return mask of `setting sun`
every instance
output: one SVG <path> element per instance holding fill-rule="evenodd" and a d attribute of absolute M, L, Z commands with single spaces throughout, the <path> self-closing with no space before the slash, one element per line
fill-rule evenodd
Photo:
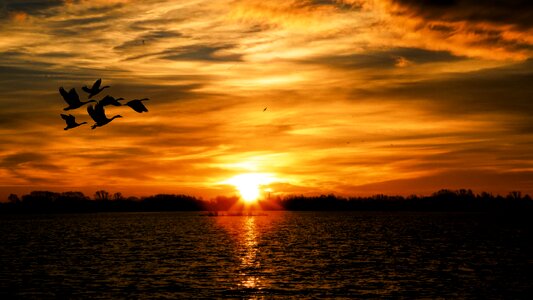
<path fill-rule="evenodd" d="M 264 173 L 247 173 L 237 175 L 223 182 L 224 184 L 228 184 L 232 185 L 239 191 L 240 195 L 244 202 L 249 203 L 255 202 L 261 197 L 262 187 L 274 181 L 274 176 L 270 174 Z"/>

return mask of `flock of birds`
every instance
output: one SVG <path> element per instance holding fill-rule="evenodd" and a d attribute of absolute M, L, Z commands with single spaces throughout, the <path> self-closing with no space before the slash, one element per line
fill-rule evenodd
<path fill-rule="evenodd" d="M 118 102 L 125 99 L 123 98 L 115 98 L 109 95 L 105 95 L 100 101 L 89 99 L 97 95 L 110 86 L 101 86 L 102 79 L 97 79 L 91 88 L 85 86 L 81 89 L 88 94 L 87 101 L 81 101 L 74 87 L 67 92 L 62 86 L 59 89 L 60 94 L 68 105 L 64 110 L 67 111 L 79 108 L 86 104 L 88 104 L 87 111 L 89 115 L 95 122 L 90 128 L 93 129 L 106 125 L 116 118 L 122 118 L 122 115 L 116 115 L 111 118 L 108 118 L 105 113 L 105 106 L 111 105 L 116 106 L 128 106 L 138 113 L 149 112 L 142 102 L 142 101 L 149 100 L 148 98 L 130 100 L 124 104 Z M 61 114 L 61 116 L 67 125 L 64 130 L 72 129 L 87 123 L 88 122 L 77 123 L 75 116 L 71 115 Z M 88 103 L 97 103 L 94 105 Z"/>

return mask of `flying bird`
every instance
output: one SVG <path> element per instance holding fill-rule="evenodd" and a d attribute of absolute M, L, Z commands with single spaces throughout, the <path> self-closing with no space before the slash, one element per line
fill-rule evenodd
<path fill-rule="evenodd" d="M 121 106 L 123 105 L 119 102 L 117 101 L 122 100 L 124 100 L 124 98 L 119 98 L 115 99 L 115 98 L 109 95 L 106 96 L 97 103 L 103 106 L 112 105 L 117 106 Z"/>
<path fill-rule="evenodd" d="M 87 122 L 77 123 L 74 116 L 70 114 L 69 115 L 61 114 L 62 119 L 65 120 L 67 125 L 64 129 L 64 130 L 68 130 L 74 128 L 75 128 L 84 124 L 87 124 Z"/>
<path fill-rule="evenodd" d="M 264 113 L 267 109 L 267 108 L 266 106 L 263 110 Z"/>
<path fill-rule="evenodd" d="M 90 98 L 96 95 L 102 91 L 106 88 L 108 88 L 111 86 L 106 86 L 100 87 L 102 79 L 97 79 L 90 89 L 86 86 L 82 87 L 82 88 L 85 92 L 89 94 L 88 98 Z"/>
<path fill-rule="evenodd" d="M 100 104 L 95 104 L 97 105 L 92 105 L 88 106 L 87 111 L 90 116 L 95 122 L 95 124 L 91 126 L 91 129 L 95 129 L 96 127 L 100 127 L 105 125 L 111 122 L 113 119 L 118 118 L 122 118 L 122 116 L 121 115 L 117 115 L 113 116 L 110 120 L 105 114 L 104 107 Z"/>
<path fill-rule="evenodd" d="M 65 101 L 69 106 L 63 109 L 66 111 L 72 109 L 76 109 L 88 103 L 92 102 L 96 102 L 96 100 L 82 101 L 80 101 L 79 97 L 74 87 L 68 93 L 63 87 L 59 87 L 59 91 Z"/>
<path fill-rule="evenodd" d="M 146 112 L 148 112 L 148 110 L 144 105 L 142 102 L 142 101 L 149 100 L 148 98 L 145 98 L 141 99 L 135 99 L 130 101 L 125 104 L 126 105 L 130 107 L 135 111 L 139 113 Z"/>

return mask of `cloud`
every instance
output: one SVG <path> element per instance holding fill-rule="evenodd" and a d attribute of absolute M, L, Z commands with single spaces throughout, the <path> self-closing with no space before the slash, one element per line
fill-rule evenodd
<path fill-rule="evenodd" d="M 473 115 L 481 113 L 504 113 L 516 115 L 526 114 L 533 109 L 533 103 L 528 99 L 533 99 L 533 91 L 530 87 L 533 79 L 533 61 L 527 61 L 512 66 L 498 67 L 463 73 L 449 73 L 437 79 L 425 79 L 401 81 L 378 90 L 360 90 L 363 94 L 372 95 L 372 97 L 392 97 L 406 101 L 425 101 L 427 105 L 440 110 L 441 113 L 460 115 Z M 528 120 L 521 119 L 529 124 Z"/>
<path fill-rule="evenodd" d="M 529 29 L 533 24 L 532 14 L 533 6 L 533 2 L 526 0 L 502 0 L 490 1 L 490 3 L 473 0 L 447 0 L 427 1 L 405 0 L 391 0 L 392 3 L 397 5 L 396 12 L 418 16 L 430 21 L 458 22 L 465 21 L 475 23 L 482 22 L 486 22 L 503 25 L 513 25 L 525 29 Z"/>
<path fill-rule="evenodd" d="M 422 41 L 428 41 L 425 45 L 431 48 L 444 48 L 456 53 L 471 56 L 491 57 L 495 59 L 524 59 L 530 56 L 533 50 L 533 40 L 531 36 L 533 3 L 526 0 L 514 0 L 508 1 L 504 0 L 490 1 L 490 3 L 471 0 L 413 1 L 415 0 L 388 0 L 384 3 L 394 23 L 398 23 L 414 33 L 409 35 Z"/>
<path fill-rule="evenodd" d="M 453 55 L 449 52 L 445 51 L 433 51 L 415 48 L 394 48 L 383 50 L 368 50 L 357 53 L 345 55 L 329 55 L 309 58 L 303 62 L 309 63 L 319 63 L 324 65 L 346 69 L 391 69 L 395 67 L 405 67 L 411 64 L 420 64 L 444 62 L 454 62 L 466 59 L 466 58 Z"/>
<path fill-rule="evenodd" d="M 225 50 L 233 48 L 230 46 L 219 46 L 197 45 L 189 46 L 167 50 L 161 58 L 171 60 L 183 60 L 216 61 L 231 61 L 229 62 L 241 61 L 241 56 L 238 54 L 234 54 L 230 53 L 226 54 L 222 53 L 224 49 Z"/>
<path fill-rule="evenodd" d="M 0 6 L 0 15 L 4 14 L 8 12 L 17 13 L 23 13 L 33 15 L 41 13 L 51 8 L 62 6 L 65 2 L 62 0 L 4 0 Z"/>

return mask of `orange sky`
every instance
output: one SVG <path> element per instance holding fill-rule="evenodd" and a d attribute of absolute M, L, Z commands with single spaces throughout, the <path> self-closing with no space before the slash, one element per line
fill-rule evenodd
<path fill-rule="evenodd" d="M 301 194 L 333 193 L 341 195 L 396 194 L 427 194 L 442 188 L 465 188 L 504 194 L 514 189 L 533 194 L 533 33 L 532 4 L 527 1 L 491 1 L 490 7 L 474 0 L 438 1 L 387 0 L 304 0 L 264 1 L 254 0 L 110 1 L 106 0 L 48 1 L 6 0 L 0 10 L 0 200 L 10 193 L 25 193 L 33 190 L 82 191 L 91 196 L 97 188 L 137 196 L 158 193 L 184 193 L 207 198 L 235 193 L 235 188 L 227 184 L 228 179 L 241 173 L 260 173 L 269 176 L 269 187 L 274 194 L 296 193 Z M 108 117 L 118 113 L 125 117 L 93 131 L 86 125 L 66 132 L 60 114 L 65 105 L 58 92 L 58 86 L 79 89 L 99 78 L 112 87 L 95 98 L 99 99 L 107 94 L 128 99 L 148 97 L 148 114 L 138 114 L 126 107 L 107 108 Z M 79 120 L 91 123 L 85 107 L 72 112 Z"/>

